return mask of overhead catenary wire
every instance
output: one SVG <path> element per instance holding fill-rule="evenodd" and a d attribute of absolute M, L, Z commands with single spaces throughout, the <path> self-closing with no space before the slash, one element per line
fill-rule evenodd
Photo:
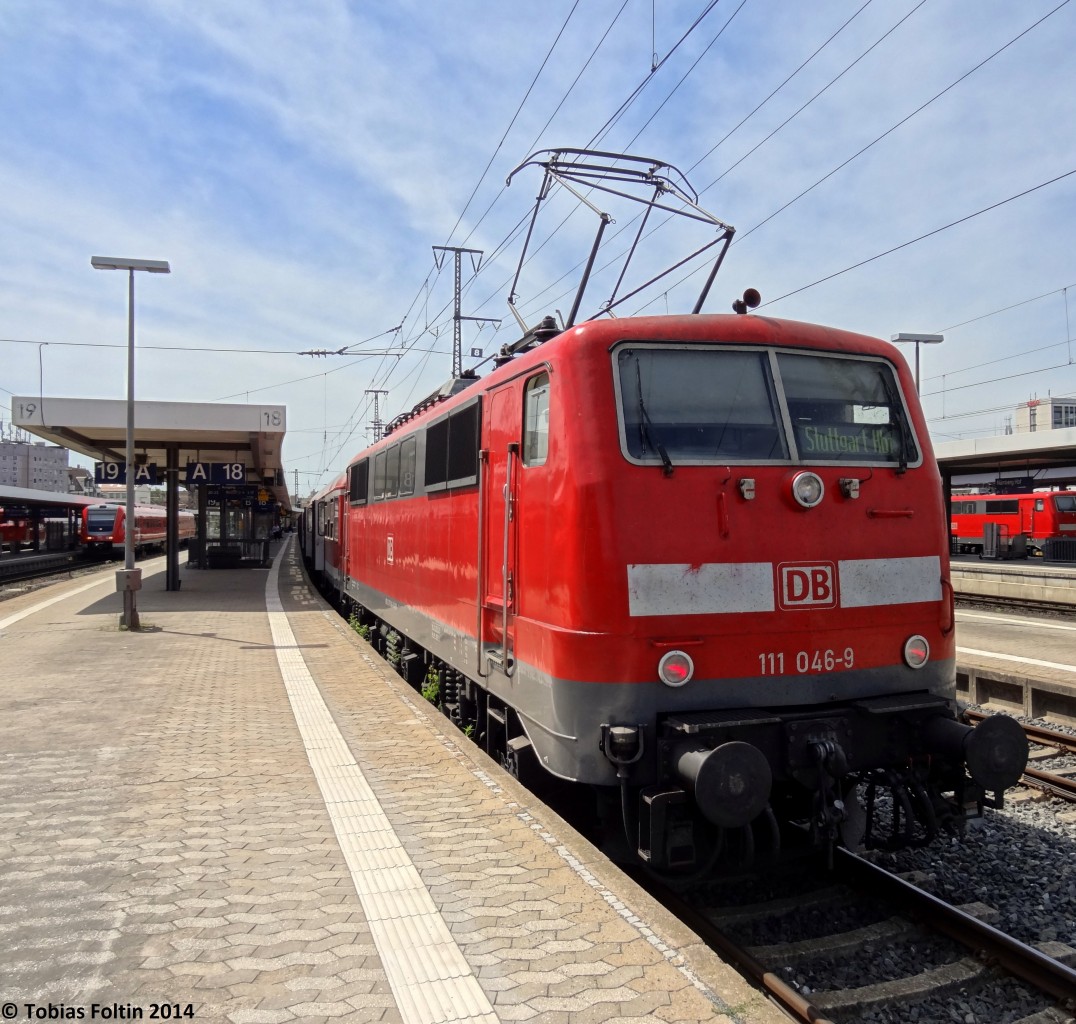
<path fill-rule="evenodd" d="M 942 227 L 944 228 L 937 229 L 933 232 L 931 232 L 926 235 L 921 236 L 919 239 L 914 239 L 908 242 L 904 243 L 900 246 L 893 248 L 895 249 L 887 250 L 886 252 L 877 254 L 876 256 L 871 258 L 872 259 L 878 259 L 885 255 L 889 255 L 889 252 L 893 252 L 897 249 L 902 247 L 906 245 L 909 245 L 916 241 L 921 241 L 939 232 L 939 231 L 947 229 L 949 227 L 953 227 L 957 224 L 961 222 L 962 221 L 955 221 L 950 224 L 945 226 Z M 745 232 L 742 232 L 739 237 L 739 240 L 743 240 L 751 231 L 754 231 L 761 227 L 763 223 L 767 223 L 764 221 L 757 224 L 752 228 Z M 767 221 L 771 220 L 775 217 L 780 213 L 784 211 L 782 210 L 788 207 L 786 207 L 776 211 L 767 218 Z M 912 13 L 913 13 L 919 9 L 922 5 L 923 4 L 920 4 L 916 6 L 912 12 L 909 12 L 909 14 L 904 16 L 904 20 Z M 809 285 L 803 287 L 805 288 L 799 289 L 796 291 L 801 291 L 806 289 L 808 287 L 813 287 L 816 283 L 820 284 L 821 280 L 818 282 L 813 283 Z M 428 364 L 430 356 L 426 356 L 428 357 L 422 360 L 422 364 L 424 365 Z M 801 195 L 792 200 L 792 202 L 798 201 L 798 199 L 802 198 L 807 193 L 802 193 Z M 841 169 L 841 167 L 838 167 L 831 171 L 830 174 L 831 175 L 835 173 Z M 1065 5 L 1063 3 L 1059 5 L 1059 6 L 1054 8 L 1054 11 L 1058 10 Z M 856 264 L 851 267 L 845 269 L 850 270 L 855 269 L 855 265 L 856 266 L 862 265 L 862 262 L 861 264 Z M 1027 31 L 1030 31 L 1030 29 L 1035 27 L 1034 25 L 1029 27 L 1031 28 L 1026 29 L 1024 33 L 1021 33 L 1021 35 L 1026 34 Z M 651 76 L 649 76 L 644 80 L 643 85 L 644 85 L 649 81 Z M 487 268 L 493 265 L 493 261 L 492 260 L 487 263 Z M 745 157 L 741 157 L 741 159 L 736 163 L 738 164 L 742 162 L 746 157 L 746 154 Z M 916 111 L 909 115 L 909 118 L 913 116 L 916 116 L 914 115 L 920 111 Z M 710 5 L 707 9 L 708 12 L 711 9 L 713 5 Z M 957 84 L 955 81 L 953 84 L 949 86 L 950 90 L 953 86 L 953 85 Z M 895 126 L 888 131 L 892 132 L 897 126 Z M 861 60 L 864 55 L 862 55 L 856 60 Z M 968 76 L 966 75 L 973 73 L 968 71 L 964 77 Z M 402 365 L 399 369 L 401 372 L 404 368 Z M 1005 45 L 1011 45 L 1011 43 L 1015 41 L 1015 39 L 1011 41 L 1010 42 L 1010 43 Z M 638 93 L 642 90 L 637 88 L 636 93 Z M 874 45 L 875 48 L 878 44 L 878 42 L 877 41 Z M 468 284 L 470 288 L 470 285 L 474 283 L 472 282 Z M 1010 201 L 1013 198 L 1017 198 L 1015 197 L 1010 197 Z M 893 30 L 894 29 L 890 29 L 890 34 Z M 787 293 L 790 295 L 796 293 Z M 1048 13 L 1045 17 L 1049 17 Z M 879 138 L 885 137 L 883 136 L 879 136 Z M 870 262 L 869 259 L 868 261 L 864 261 L 866 262 Z M 780 301 L 778 300 L 771 300 L 774 301 Z M 1005 50 L 1005 47 L 1001 48 Z M 991 58 L 987 58 L 988 61 Z M 982 62 L 986 64 L 986 61 Z M 959 82 L 960 80 L 961 79 L 956 80 Z M 921 111 L 924 108 L 920 108 Z M 712 153 L 713 151 L 714 150 L 709 151 Z M 705 157 L 701 158 L 705 160 Z M 1052 10 L 1051 14 L 1054 13 Z M 481 305 L 479 308 L 482 309 Z M 977 69 L 972 69 L 973 71 Z M 1064 1 L 1067 3 L 1067 0 Z M 859 9 L 862 10 L 862 7 Z M 741 124 L 743 123 L 741 120 Z M 607 125 L 609 124 L 607 121 Z M 694 165 L 692 166 L 696 166 L 698 165 Z M 970 215 L 968 216 L 972 216 L 974 215 Z M 1019 38 L 1019 35 L 1018 37 L 1015 38 Z M 888 32 L 887 35 L 889 34 Z M 1002 51 L 997 51 L 1000 52 Z M 719 180 L 721 179 L 716 179 Z M 783 296 L 786 297 L 788 296 Z"/>
<path fill-rule="evenodd" d="M 802 61 L 795 71 L 788 75 L 780 85 L 775 89 L 733 128 L 726 135 L 723 139 L 694 164 L 689 170 L 693 170 L 704 159 L 709 156 L 740 127 L 741 127 L 752 117 L 758 113 L 767 102 L 771 99 L 790 81 L 812 61 L 828 46 L 834 41 L 837 37 L 873 0 L 867 0 L 864 4 L 820 45 L 813 52 L 806 60 Z M 702 56 L 696 60 L 668 94 L 662 104 L 658 109 L 660 110 L 671 97 L 697 68 Z M 531 300 L 535 301 L 543 295 L 555 288 L 558 282 L 565 279 L 582 266 L 584 261 L 581 261 L 572 268 L 570 268 L 557 280 L 548 285 Z M 715 42 L 719 39 L 733 19 L 743 6 L 742 3 L 728 20 L 724 23 L 715 36 L 703 51 L 703 56 L 711 49 Z M 610 238 L 610 242 L 627 230 L 638 219 L 634 216 L 629 222 L 618 229 Z M 566 217 L 550 234 L 551 238 L 562 227 L 568 218 Z M 658 226 L 659 228 L 673 218 L 669 217 L 661 221 Z M 882 38 L 886 38 L 893 30 L 897 26 L 893 26 Z M 698 26 L 701 22 L 701 17 L 694 23 L 693 28 Z M 633 139 L 632 143 L 641 135 L 642 128 Z M 689 33 L 687 33 L 680 39 L 681 44 Z M 552 301 L 557 301 L 565 296 L 563 292 L 562 295 Z M 657 228 L 648 233 L 648 237 L 655 232 Z M 653 114 L 644 127 L 652 121 Z M 613 257 L 610 263 L 614 261 L 620 257 Z M 896 24 L 903 23 L 907 16 Z M 926 0 L 921 0 L 920 7 Z M 708 13 L 712 6 L 703 13 Z M 478 307 L 481 309 L 485 302 Z M 484 301 L 489 302 L 491 297 Z M 502 284 L 501 290 L 506 286 Z M 640 92 L 636 89 L 636 95 Z M 610 265 L 607 262 L 606 268 Z M 873 45 L 870 49 L 874 49 Z M 862 54 L 858 60 L 862 58 Z"/>
<path fill-rule="evenodd" d="M 709 0 L 702 12 L 695 19 L 690 26 L 681 36 L 665 55 L 662 59 L 652 66 L 648 74 L 622 103 L 618 109 L 618 112 L 611 117 L 607 124 L 614 123 L 635 101 L 641 93 L 643 89 L 653 76 L 683 44 L 702 23 L 707 15 L 717 6 L 717 0 Z M 495 262 L 496 255 L 503 251 L 513 236 L 519 231 L 520 227 L 526 218 L 525 218 L 513 228 L 502 242 L 498 243 L 490 257 L 487 257 L 485 265 L 483 269 L 486 269 Z M 588 66 L 599 49 L 604 42 L 609 32 L 618 19 L 623 7 L 622 7 L 615 16 L 599 42 L 585 62 L 583 70 Z M 483 215 L 483 218 L 487 215 L 505 190 L 502 185 L 497 196 Z M 565 95 L 565 100 L 577 83 L 583 71 L 581 71 L 571 85 Z M 593 145 L 596 139 L 601 137 L 605 130 L 603 127 L 595 136 L 587 146 Z M 547 129 L 552 120 L 552 116 L 546 123 L 543 128 L 543 132 Z M 490 299 L 486 299 L 483 303 L 479 305 L 478 309 L 481 310 Z M 554 112 L 561 109 L 564 101 L 563 98 Z M 527 151 L 530 152 L 537 143 L 537 138 Z M 468 235 L 466 240 L 470 240 L 474 233 L 473 229 Z M 453 228 L 453 234 L 462 219 L 462 214 L 461 217 L 457 222 L 457 226 Z M 475 277 L 468 284 L 468 288 L 474 284 Z M 488 172 L 488 166 L 483 173 L 483 178 Z M 563 32 L 563 27 L 561 33 L 558 33 L 558 41 Z M 472 192 L 472 201 L 475 192 Z M 545 60 L 542 66 L 545 67 Z M 506 130 L 505 139 L 508 133 Z M 471 200 L 467 200 L 469 205 Z M 546 60 L 548 62 L 548 54 Z M 518 110 L 516 116 L 518 117 Z"/>
<path fill-rule="evenodd" d="M 1068 4 L 1071 0 L 1062 0 L 1059 4 L 933 96 L 848 158 L 751 228 L 741 233 L 737 239 L 740 243 L 794 204 L 888 136 L 918 115 L 951 90 L 981 69 Z"/>
<path fill-rule="evenodd" d="M 496 157 L 510 133 L 512 128 L 516 122 L 522 109 L 533 90 L 534 86 L 549 60 L 554 50 L 562 37 L 567 26 L 578 5 L 578 0 L 576 0 L 555 39 L 546 56 L 534 77 L 524 97 L 512 118 L 499 143 L 481 175 L 478 182 L 475 186 L 452 230 L 449 234 L 449 240 L 453 236 L 458 228 L 478 191 Z M 709 12 L 716 6 L 717 0 L 710 0 L 702 13 L 695 20 L 692 25 L 682 36 L 666 56 L 651 69 L 651 77 L 656 70 L 665 62 L 672 53 L 676 51 L 702 21 Z M 426 278 L 412 302 L 407 315 L 401 319 L 401 324 L 406 323 L 408 317 L 426 288 L 428 288 L 432 271 L 426 276 Z M 594 55 L 603 42 L 612 26 L 616 21 L 621 11 L 618 11 L 611 24 L 597 46 L 584 66 L 583 70 L 588 66 Z M 546 124 L 543 130 L 548 127 L 556 113 L 563 105 L 563 99 Z M 629 97 L 621 106 L 620 110 L 623 111 L 633 102 L 633 98 Z M 582 73 L 582 70 L 578 75 L 568 91 L 570 93 L 577 83 Z M 500 251 L 506 243 L 502 243 L 498 246 L 496 251 Z M 446 306 L 439 315 L 444 315 L 447 309 L 447 303 Z M 467 235 L 468 241 L 473 235 L 473 231 Z M 406 347 L 406 337 L 402 342 L 402 346 Z M 428 358 L 422 361 L 424 365 L 428 362 Z M 641 89 L 636 89 L 637 94 Z"/>
<path fill-rule="evenodd" d="M 1057 183 L 1076 174 L 1076 167 L 1050 179 L 950 222 L 923 234 L 867 258 L 786 293 L 764 304 L 769 306 L 856 269 L 936 235 Z"/>
<path fill-rule="evenodd" d="M 888 136 L 920 114 L 939 99 L 968 78 L 1067 5 L 1071 0 L 1063 0 L 1058 5 L 1014 36 L 1007 42 L 957 78 L 910 113 L 898 121 L 800 192 L 754 225 L 739 232 L 734 240 L 733 245 L 740 245 L 757 230 L 774 219 L 809 194 L 820 185 L 848 166 Z M 860 263 L 844 269 L 829 277 L 820 279 L 782 296 L 777 299 L 769 300 L 765 305 L 770 305 L 805 290 L 864 264 Z M 648 234 L 653 234 L 667 223 L 667 218 L 653 227 Z M 699 271 L 695 270 L 685 275 L 676 284 L 682 284 Z M 869 262 L 897 249 L 893 249 L 876 255 L 863 262 Z M 700 190 L 700 196 L 713 186 L 720 178 Z M 785 127 L 792 118 L 788 118 L 780 127 Z M 806 103 L 796 114 L 805 109 Z M 920 8 L 920 3 L 911 13 Z M 756 146 L 752 152 L 758 151 Z M 885 38 L 891 33 L 887 32 Z"/>

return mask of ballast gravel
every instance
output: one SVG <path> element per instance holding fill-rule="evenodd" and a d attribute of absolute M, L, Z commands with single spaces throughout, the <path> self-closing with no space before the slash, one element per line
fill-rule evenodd
<path fill-rule="evenodd" d="M 1073 805 L 1056 798 L 1024 800 L 1010 799 L 1002 810 L 987 809 L 981 819 L 972 821 L 963 837 L 946 837 L 931 847 L 877 855 L 873 859 L 892 871 L 923 873 L 916 883 L 945 901 L 958 906 L 974 902 L 983 903 L 999 912 L 995 927 L 1026 943 L 1060 942 L 1076 949 L 1076 812 Z M 957 1022 L 961 1024 L 1012 1024 L 1050 1005 L 1043 996 L 1014 981 L 999 988 L 991 984 L 989 992 L 981 995 L 971 987 L 956 1000 L 925 1001 L 902 1008 L 858 1009 L 854 1019 L 865 1024 L 896 1024 L 900 1022 Z M 1075 759 L 1058 757 L 1048 765 L 1053 771 Z M 1052 722 L 1035 722 L 1056 731 L 1076 733 Z M 886 951 L 889 956 L 901 956 L 900 947 Z M 865 975 L 861 984 L 874 983 Z"/>
<path fill-rule="evenodd" d="M 998 913 L 993 926 L 1028 944 L 1059 942 L 1076 949 L 1076 807 L 1058 798 L 1027 799 L 1013 796 L 1002 809 L 986 809 L 982 818 L 970 821 L 963 836 L 942 835 L 929 847 L 869 855 L 872 860 L 891 871 L 912 875 L 914 883 L 956 907 L 980 902 Z M 831 989 L 853 989 L 916 975 L 926 962 L 936 965 L 974 957 L 970 950 L 944 939 L 922 935 L 877 942 L 863 950 L 816 955 L 777 970 L 783 978 L 805 996 Z M 783 897 L 793 905 L 779 919 L 741 921 L 730 929 L 735 938 L 747 945 L 761 946 L 866 927 L 888 916 L 889 911 L 859 900 L 850 905 L 794 906 L 797 892 L 807 891 L 795 876 L 769 880 L 759 892 L 750 884 L 733 888 L 718 885 L 693 895 L 696 903 L 732 911 L 738 906 Z M 840 1024 L 927 1024 L 1014 1024 L 1050 1006 L 1049 999 L 1013 980 L 978 991 L 973 983 L 940 999 L 906 1000 L 901 1004 L 859 1008 L 850 1016 L 831 1011 L 829 1016 Z M 1076 758 L 1053 758 L 1046 767 L 1050 771 L 1076 764 Z M 1076 734 L 1052 722 L 1038 722 L 1047 728 Z"/>

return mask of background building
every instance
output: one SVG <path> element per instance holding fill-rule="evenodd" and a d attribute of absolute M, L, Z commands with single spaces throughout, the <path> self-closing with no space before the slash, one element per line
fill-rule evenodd
<path fill-rule="evenodd" d="M 1016 408 L 1015 427 L 1017 433 L 1067 428 L 1076 426 L 1076 397 L 1051 397 L 1044 399 L 1032 399 Z"/>
<path fill-rule="evenodd" d="M 0 440 L 0 485 L 64 493 L 68 493 L 68 449 L 41 442 L 28 443 L 16 441 Z"/>

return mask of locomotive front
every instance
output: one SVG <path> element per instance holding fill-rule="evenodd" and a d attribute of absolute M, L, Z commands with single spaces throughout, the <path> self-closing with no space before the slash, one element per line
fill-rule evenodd
<path fill-rule="evenodd" d="M 750 315 L 591 322 L 564 339 L 606 364 L 587 375 L 572 403 L 593 425 L 588 452 L 574 452 L 580 529 L 589 550 L 575 560 L 593 569 L 597 549 L 604 572 L 587 571 L 576 581 L 582 633 L 570 681 L 561 675 L 554 704 L 560 733 L 601 735 L 595 764 L 575 766 L 575 777 L 615 777 L 617 813 L 638 856 L 660 869 L 696 869 L 722 856 L 739 860 L 802 836 L 815 845 L 836 842 L 898 845 L 923 842 L 1017 782 L 1028 750 L 1017 722 L 996 717 L 974 731 L 959 721 L 955 698 L 954 608 L 940 477 L 909 374 L 899 354 L 885 342 L 839 331 Z"/>

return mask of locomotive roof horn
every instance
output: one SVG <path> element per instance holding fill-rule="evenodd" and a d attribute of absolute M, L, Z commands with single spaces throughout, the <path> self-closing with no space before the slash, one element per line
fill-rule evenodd
<path fill-rule="evenodd" d="M 744 292 L 742 298 L 733 301 L 732 306 L 733 311 L 738 314 L 746 314 L 748 310 L 756 308 L 761 302 L 761 295 L 759 291 L 753 288 L 747 288 Z"/>

